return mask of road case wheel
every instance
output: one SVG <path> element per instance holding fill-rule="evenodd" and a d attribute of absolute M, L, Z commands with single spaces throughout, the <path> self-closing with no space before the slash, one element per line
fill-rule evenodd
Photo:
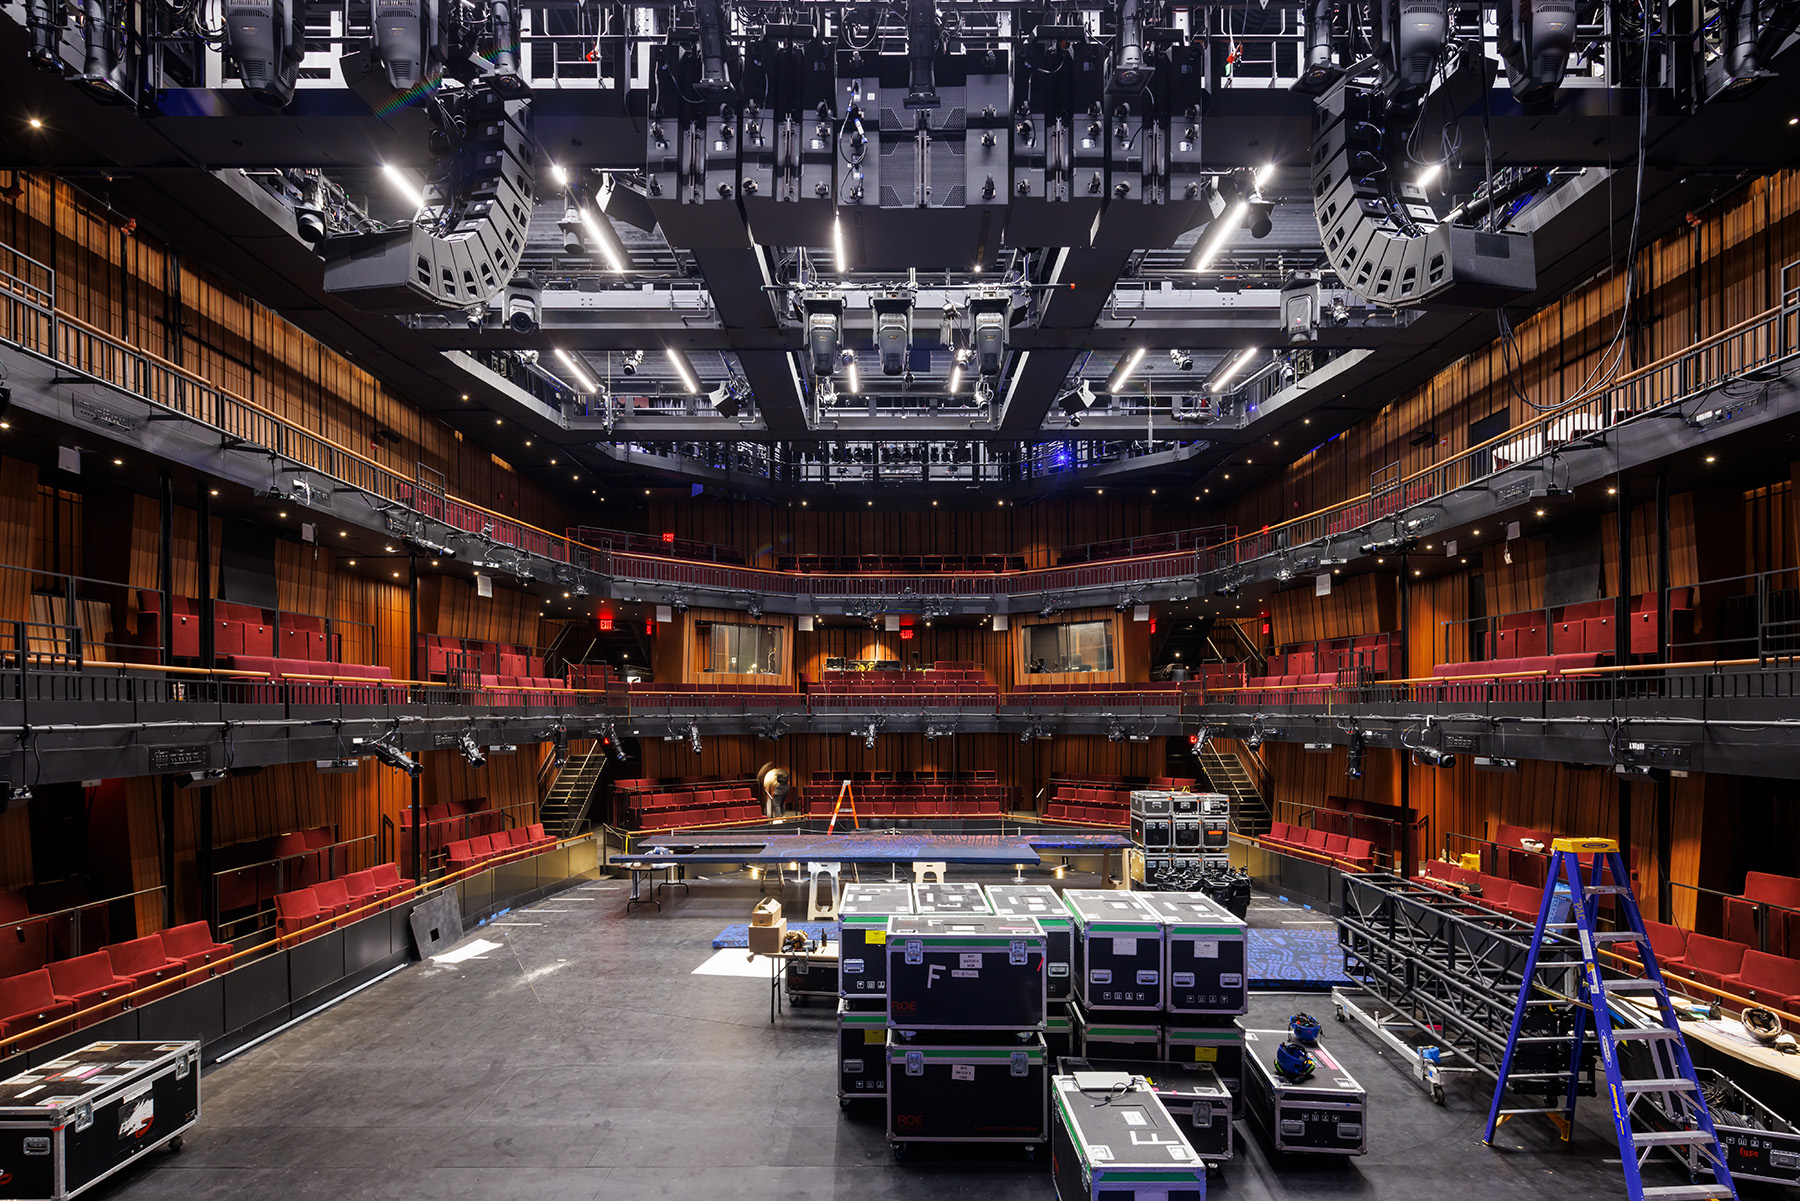
<path fill-rule="evenodd" d="M 167 1145 L 168 1149 L 171 1153 L 179 1153 L 182 1149 L 184 1144 L 182 1135 L 176 1135 L 170 1139 Z"/>
<path fill-rule="evenodd" d="M 906 1158 L 907 1144 L 903 1143 L 895 1143 L 892 1147 L 892 1152 L 893 1158 L 897 1161 L 901 1161 Z"/>
<path fill-rule="evenodd" d="M 1433 1084 L 1431 1093 L 1433 1101 L 1440 1106 L 1445 1105 L 1445 1090 L 1441 1084 Z"/>

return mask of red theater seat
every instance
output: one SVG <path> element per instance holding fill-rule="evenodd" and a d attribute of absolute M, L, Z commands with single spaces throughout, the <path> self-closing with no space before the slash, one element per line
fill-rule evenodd
<path fill-rule="evenodd" d="M 48 970 L 40 969 L 35 971 L 0 979 L 0 1038 L 8 1038 L 66 1016 L 75 1010 L 74 1000 L 56 996 Z M 67 1024 L 43 1036 L 50 1037 L 72 1030 L 72 1025 Z"/>
<path fill-rule="evenodd" d="M 381 900 L 385 894 L 376 882 L 372 869 L 348 874 L 342 882 L 347 892 L 350 910 L 363 910 Z"/>
<path fill-rule="evenodd" d="M 214 971 L 229 970 L 230 964 L 219 965 L 221 961 L 231 954 L 233 949 L 229 944 L 215 942 L 208 924 L 204 920 L 158 932 L 165 955 L 182 965 L 182 971 L 190 971 L 203 966 L 214 965 Z M 189 982 L 201 979 L 195 975 Z"/>
<path fill-rule="evenodd" d="M 131 980 L 131 991 L 140 994 L 133 999 L 134 1004 L 141 1004 L 176 991 L 181 985 L 177 983 L 164 983 L 184 970 L 179 962 L 171 960 L 166 953 L 161 939 L 154 935 L 111 945 L 105 949 L 115 976 Z"/>
<path fill-rule="evenodd" d="M 383 863 L 375 866 L 372 871 L 376 883 L 383 891 L 383 895 L 393 896 L 405 891 L 408 886 L 408 881 L 402 877 L 396 864 L 392 863 Z"/>
<path fill-rule="evenodd" d="M 332 918 L 344 916 L 351 907 L 350 896 L 346 882 L 340 879 L 320 881 L 311 886 L 311 891 L 321 911 Z"/>
<path fill-rule="evenodd" d="M 312 890 L 308 888 L 277 894 L 274 899 L 277 916 L 277 936 L 285 945 L 316 937 L 334 926 L 333 915 L 321 907 Z M 301 935 L 301 931 L 324 922 L 320 929 Z"/>
<path fill-rule="evenodd" d="M 48 969 L 53 990 L 59 999 L 71 1001 L 79 1014 L 74 1024 L 77 1029 L 90 1026 L 124 1011 L 123 997 L 133 989 L 132 982 L 115 974 L 107 951 L 103 950 L 75 958 L 51 963 Z"/>
<path fill-rule="evenodd" d="M 1755 1001 L 1762 1005 L 1800 1016 L 1800 961 L 1751 949 L 1745 951 L 1740 971 L 1735 975 L 1726 977 L 1723 983 L 1726 990 Z"/>
<path fill-rule="evenodd" d="M 1759 903 L 1781 908 L 1768 910 L 1767 950 L 1777 955 L 1787 955 L 1800 950 L 1800 878 L 1753 871 L 1746 874 L 1743 894 L 1739 897 L 1727 897 L 1724 901 L 1726 937 L 1749 946 L 1759 948 L 1763 945 L 1758 912 Z"/>
<path fill-rule="evenodd" d="M 1742 944 L 1691 932 L 1687 938 L 1687 951 L 1683 970 L 1679 973 L 1713 989 L 1723 989 L 1725 978 L 1737 975 L 1741 970 L 1747 950 Z"/>
<path fill-rule="evenodd" d="M 452 872 L 459 872 L 474 867 L 480 860 L 481 856 L 474 848 L 471 840 L 459 840 L 449 844 L 447 851 L 447 867 Z"/>

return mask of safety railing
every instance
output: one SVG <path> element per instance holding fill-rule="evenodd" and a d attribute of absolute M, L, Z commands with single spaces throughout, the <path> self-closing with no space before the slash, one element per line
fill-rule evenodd
<path fill-rule="evenodd" d="M 341 877 L 351 862 L 374 862 L 378 836 L 373 834 L 300 849 L 289 853 L 214 871 L 207 883 L 216 907 L 210 911 L 220 915 L 218 926 L 220 939 L 230 941 L 273 924 L 275 916 L 274 900 L 277 895 Z"/>
<path fill-rule="evenodd" d="M 1670 921 L 1691 932 L 1702 933 L 1767 953 L 1800 959 L 1800 907 L 1789 906 L 1677 881 L 1667 881 Z"/>
<path fill-rule="evenodd" d="M 1371 844 L 1377 860 L 1382 866 L 1397 867 L 1403 839 L 1403 826 L 1399 820 L 1326 806 L 1283 803 L 1280 807 L 1282 814 L 1294 815 L 1281 819 L 1310 829 L 1366 841 Z"/>
<path fill-rule="evenodd" d="M 1102 541 L 1064 547 L 1057 551 L 1057 565 L 1067 566 L 1191 550 L 1217 545 L 1237 537 L 1237 527 L 1227 525 L 1217 525 L 1150 535 Z"/>
<path fill-rule="evenodd" d="M 1782 303 L 1608 383 L 1600 384 L 1508 431 L 1399 480 L 1390 486 L 1201 551 L 1204 571 L 1221 570 L 1257 558 L 1339 538 L 1353 538 L 1374 523 L 1426 501 L 1437 498 L 1647 415 L 1662 413 L 1749 372 L 1768 367 L 1800 351 L 1800 290 L 1793 287 L 1799 263 L 1784 267 Z M 1736 406 L 1754 402 L 1725 400 L 1711 414 L 1688 414 L 1697 426 L 1728 417 Z M 1430 528 L 1428 519 L 1406 533 L 1420 533 Z"/>
<path fill-rule="evenodd" d="M 0 921 L 0 930 L 8 941 L 7 962 L 14 964 L 42 964 L 76 957 L 120 939 L 112 936 L 115 927 L 135 931 L 137 906 L 142 898 L 162 896 L 164 885 L 157 885 L 43 912 L 16 915 Z"/>

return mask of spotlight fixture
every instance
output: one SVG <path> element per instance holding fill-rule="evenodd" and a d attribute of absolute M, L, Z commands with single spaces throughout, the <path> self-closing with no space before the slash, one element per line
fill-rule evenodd
<path fill-rule="evenodd" d="M 644 357 L 644 350 L 634 350 L 623 357 L 621 365 L 623 373 L 628 376 L 635 375 L 642 364 Z"/>
<path fill-rule="evenodd" d="M 458 736 L 457 746 L 471 767 L 477 769 L 485 767 L 486 763 L 486 756 L 470 732 L 465 732 Z"/>
<path fill-rule="evenodd" d="M 1454 766 L 1456 761 L 1456 755 L 1445 753 L 1435 748 L 1425 747 L 1412 748 L 1412 757 L 1415 764 L 1422 766 L 1432 766 L 1440 768 L 1449 768 Z"/>
<path fill-rule="evenodd" d="M 835 372 L 840 352 L 845 301 L 842 296 L 828 293 L 811 293 L 802 297 L 801 303 L 805 318 L 805 337 L 814 375 L 820 377 L 831 377 Z"/>
<path fill-rule="evenodd" d="M 690 722 L 686 729 L 686 733 L 691 751 L 697 755 L 702 753 L 703 747 L 700 729 L 696 723 Z"/>
<path fill-rule="evenodd" d="M 529 333 L 538 329 L 541 307 L 541 289 L 530 276 L 520 275 L 513 278 L 508 284 L 503 297 L 503 320 L 508 327 L 518 333 Z"/>
<path fill-rule="evenodd" d="M 15 806 L 28 802 L 33 799 L 32 789 L 26 785 L 11 786 L 10 793 L 9 807 Z"/>
<path fill-rule="evenodd" d="M 174 777 L 177 786 L 184 789 L 200 787 L 202 788 L 215 786 L 227 778 L 229 774 L 225 768 L 215 768 L 179 774 Z"/>
<path fill-rule="evenodd" d="M 1107 725 L 1106 735 L 1109 742 L 1117 743 L 1126 740 L 1126 728 L 1118 722 L 1112 722 Z"/>
<path fill-rule="evenodd" d="M 1079 417 L 1094 405 L 1097 399 L 1096 395 L 1085 379 L 1079 379 L 1075 388 L 1064 393 L 1060 398 L 1060 403 L 1066 413 L 1073 417 Z"/>
<path fill-rule="evenodd" d="M 1266 238 L 1272 230 L 1272 219 L 1273 203 L 1257 196 L 1244 202 L 1243 228 L 1247 229 L 1254 239 Z"/>
<path fill-rule="evenodd" d="M 867 749 L 872 749 L 877 745 L 878 723 L 871 721 L 862 731 L 863 746 Z"/>
<path fill-rule="evenodd" d="M 1179 371 L 1191 371 L 1193 364 L 1192 356 L 1189 352 L 1180 349 L 1171 349 L 1169 353 L 1172 365 Z"/>
<path fill-rule="evenodd" d="M 875 341 L 883 373 L 890 376 L 899 376 L 907 370 L 912 334 L 913 297 L 910 291 L 899 290 L 876 294 L 871 301 L 875 316 Z"/>
<path fill-rule="evenodd" d="M 1353 729 L 1350 735 L 1346 771 L 1346 775 L 1351 778 L 1361 778 L 1363 774 L 1363 765 L 1364 743 L 1363 736 L 1360 730 Z"/>
<path fill-rule="evenodd" d="M 997 375 L 1002 368 L 1007 344 L 1007 330 L 1012 301 L 1007 295 L 989 293 L 971 298 L 969 305 L 974 324 L 972 339 L 977 372 L 984 376 Z"/>
<path fill-rule="evenodd" d="M 410 778 L 417 778 L 422 772 L 422 763 L 416 760 L 394 745 L 385 741 L 378 741 L 369 745 L 368 750 L 379 760 L 388 766 L 404 771 Z"/>

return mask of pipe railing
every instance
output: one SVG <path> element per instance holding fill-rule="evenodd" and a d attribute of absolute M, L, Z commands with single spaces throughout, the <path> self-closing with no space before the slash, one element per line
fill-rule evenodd
<path fill-rule="evenodd" d="M 350 849 L 365 843 L 378 843 L 378 835 L 373 834 L 339 841 L 214 871 L 208 885 L 218 913 L 234 913 L 247 908 L 251 912 L 227 919 L 220 917 L 219 932 L 228 942 L 249 931 L 262 928 L 274 914 L 274 896 L 324 880 L 339 879 L 345 873 L 339 869 L 348 866 Z M 249 904 L 227 904 L 227 898 L 236 899 L 229 884 L 246 883 L 250 889 Z M 290 881 L 289 876 L 304 876 L 304 860 L 317 860 L 317 880 Z"/>
<path fill-rule="evenodd" d="M 26 944 L 34 935 L 33 928 L 38 926 L 43 942 L 43 963 L 76 957 L 82 954 L 84 920 L 91 914 L 125 902 L 134 902 L 143 897 L 161 895 L 164 891 L 163 884 L 146 888 L 89 901 L 50 911 L 0 921 L 0 930 L 10 931 L 10 936 L 17 944 Z M 65 954 L 56 954 L 59 935 L 66 936 L 67 948 Z M 101 941 L 106 941 L 104 927 Z"/>

